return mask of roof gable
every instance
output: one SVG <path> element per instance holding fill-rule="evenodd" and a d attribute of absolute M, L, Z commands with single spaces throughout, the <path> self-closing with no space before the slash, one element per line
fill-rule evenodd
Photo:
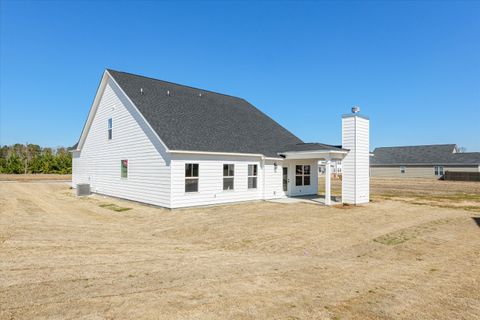
<path fill-rule="evenodd" d="M 300 139 L 249 103 L 243 99 L 213 92 L 113 70 L 106 70 L 135 105 L 154 130 L 170 150 L 264 154 L 268 156 L 275 156 L 287 145 L 302 143 Z"/>

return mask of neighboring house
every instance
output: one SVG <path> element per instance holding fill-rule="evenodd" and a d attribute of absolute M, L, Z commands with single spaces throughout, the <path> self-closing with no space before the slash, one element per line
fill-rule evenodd
<path fill-rule="evenodd" d="M 342 174 L 342 169 L 341 171 L 342 165 L 342 161 L 340 160 L 336 160 L 338 161 L 332 161 L 332 174 L 337 175 L 337 176 Z M 323 161 L 319 161 L 319 173 L 320 175 L 324 175 L 326 171 L 325 161 L 321 160 Z"/>
<path fill-rule="evenodd" d="M 371 176 L 382 177 L 409 177 L 438 178 L 442 177 L 446 171 L 475 172 L 480 172 L 480 152 L 459 152 L 456 144 L 445 144 L 443 145 L 426 145 L 414 146 L 392 147 L 384 147 L 376 148 L 370 161 L 370 168 Z"/>
<path fill-rule="evenodd" d="M 344 181 L 343 202 L 355 204 L 369 202 L 368 153 L 369 119 L 358 114 L 345 115 L 342 119 L 343 127 L 342 140 L 343 148 L 319 143 L 305 143 L 245 100 L 240 98 L 132 74 L 110 70 L 105 70 L 80 138 L 73 152 L 72 186 L 82 183 L 89 183 L 93 192 L 171 208 L 318 194 L 318 161 L 325 160 L 329 163 L 334 160 L 343 159 Z M 329 187 L 330 180 L 326 179 L 326 204 L 330 204 Z"/>

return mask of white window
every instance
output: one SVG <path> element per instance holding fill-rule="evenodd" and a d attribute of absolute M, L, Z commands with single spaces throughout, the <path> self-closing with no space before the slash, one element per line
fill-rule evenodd
<path fill-rule="evenodd" d="M 297 186 L 302 186 L 302 185 L 306 186 L 310 185 L 310 165 L 296 165 L 296 169 L 295 174 L 296 175 L 295 184 Z"/>
<path fill-rule="evenodd" d="M 121 160 L 121 178 L 125 178 L 125 180 L 128 176 L 128 160 Z"/>
<path fill-rule="evenodd" d="M 443 176 L 444 174 L 444 170 L 443 166 L 436 166 L 434 167 L 435 175 L 436 176 Z"/>
<path fill-rule="evenodd" d="M 233 190 L 234 188 L 234 164 L 224 164 L 223 167 L 223 190 Z"/>
<path fill-rule="evenodd" d="M 112 118 L 109 118 L 108 121 L 108 140 L 111 140 L 112 138 Z"/>
<path fill-rule="evenodd" d="M 404 166 L 400 166 L 400 172 L 401 174 L 405 174 L 406 170 L 406 167 Z"/>
<path fill-rule="evenodd" d="M 199 164 L 194 164 L 188 163 L 186 164 L 185 165 L 185 191 L 186 193 L 191 192 L 198 192 L 199 176 Z"/>
<path fill-rule="evenodd" d="M 256 189 L 257 187 L 257 176 L 258 174 L 257 169 L 257 165 L 255 164 L 253 165 L 248 165 L 248 189 Z"/>

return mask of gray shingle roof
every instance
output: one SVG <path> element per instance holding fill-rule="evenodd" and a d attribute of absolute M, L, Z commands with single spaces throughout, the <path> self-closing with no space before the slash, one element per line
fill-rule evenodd
<path fill-rule="evenodd" d="M 413 164 L 446 165 L 451 164 L 480 165 L 480 152 L 464 153 L 453 153 L 457 146 L 454 144 L 445 144 L 443 145 L 428 145 L 414 146 L 392 147 L 381 147 L 374 150 L 374 155 L 371 159 L 371 165 L 375 166 L 386 165 L 404 165 Z"/>
<path fill-rule="evenodd" d="M 174 150 L 262 154 L 266 156 L 277 156 L 278 151 L 286 151 L 285 146 L 304 144 L 301 140 L 248 102 L 243 99 L 235 97 L 146 77 L 107 69 L 109 73 L 122 89 L 126 93 L 169 149 Z"/>

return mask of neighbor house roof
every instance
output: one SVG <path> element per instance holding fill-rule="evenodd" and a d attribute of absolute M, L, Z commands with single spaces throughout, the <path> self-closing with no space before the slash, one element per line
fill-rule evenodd
<path fill-rule="evenodd" d="M 107 69 L 109 73 L 142 114 L 169 150 L 262 154 L 266 156 L 278 156 L 278 152 L 286 150 L 285 146 L 301 146 L 304 142 L 245 100 L 241 98 L 146 77 Z M 327 145 L 316 144 L 318 147 Z"/>
<path fill-rule="evenodd" d="M 440 165 L 456 164 L 457 165 L 480 165 L 480 152 L 462 153 L 456 152 L 458 147 L 454 144 L 443 144 L 441 145 L 427 145 L 413 146 L 391 147 L 381 147 L 374 150 L 374 155 L 371 159 L 371 165 L 375 166 L 388 165 L 409 165 L 417 164 Z"/>

